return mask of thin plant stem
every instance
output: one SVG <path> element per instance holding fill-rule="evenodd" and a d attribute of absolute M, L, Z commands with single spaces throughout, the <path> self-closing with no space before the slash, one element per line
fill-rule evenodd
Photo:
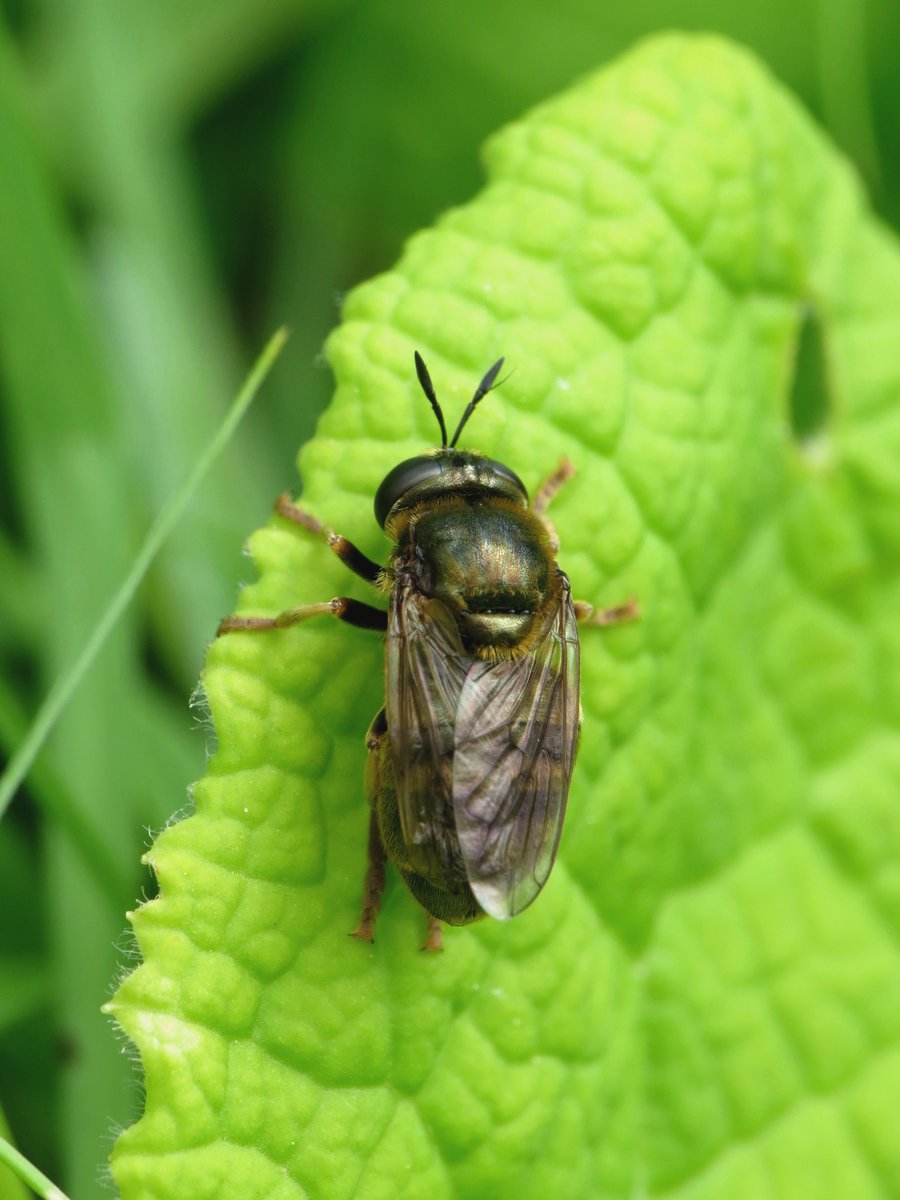
<path fill-rule="evenodd" d="M 35 1166 L 4 1138 L 0 1135 L 0 1163 L 5 1165 L 43 1200 L 67 1200 L 65 1194 Z"/>
<path fill-rule="evenodd" d="M 94 882 L 118 911 L 131 883 L 130 872 L 121 865 L 105 843 L 98 829 L 75 802 L 63 778 L 45 758 L 34 763 L 31 772 L 31 794 L 36 806 L 55 820 L 81 859 Z M 9 748 L 20 744 L 28 728 L 27 716 L 12 688 L 0 678 L 0 747 Z"/>
<path fill-rule="evenodd" d="M 278 356 L 288 336 L 286 329 L 280 329 L 270 340 L 255 363 L 222 423 L 179 491 L 169 501 L 154 521 L 128 573 L 94 628 L 77 660 L 53 685 L 37 712 L 26 736 L 10 760 L 0 780 L 0 818 L 23 781 L 72 695 L 95 659 L 117 621 L 132 599 L 160 548 L 177 524 L 191 497 L 230 438 Z"/>

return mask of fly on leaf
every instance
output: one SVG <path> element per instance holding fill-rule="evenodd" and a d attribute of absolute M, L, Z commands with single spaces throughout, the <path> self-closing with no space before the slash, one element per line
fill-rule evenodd
<path fill-rule="evenodd" d="M 534 900 L 550 875 L 559 843 L 580 729 L 578 621 L 607 626 L 637 616 L 635 601 L 601 611 L 572 600 L 568 578 L 556 564 L 557 539 L 545 509 L 574 469 L 565 459 L 530 501 L 520 477 L 506 465 L 455 445 L 478 403 L 492 390 L 504 360 L 498 360 L 482 378 L 449 443 L 443 414 L 424 360 L 415 353 L 416 375 L 440 425 L 441 447 L 394 466 L 375 493 L 375 516 L 394 547 L 384 568 L 283 495 L 275 506 L 282 516 L 324 539 L 346 566 L 376 588 L 389 591 L 388 611 L 345 597 L 286 610 L 274 618 L 231 616 L 221 622 L 217 634 L 287 628 L 314 616 L 327 615 L 385 635 L 385 702 L 367 732 L 366 788 L 371 807 L 368 858 L 361 917 L 353 936 L 372 942 L 389 858 L 430 920 L 423 949 L 441 948 L 441 922 L 460 926 L 488 916 L 504 919 L 518 914 Z"/>

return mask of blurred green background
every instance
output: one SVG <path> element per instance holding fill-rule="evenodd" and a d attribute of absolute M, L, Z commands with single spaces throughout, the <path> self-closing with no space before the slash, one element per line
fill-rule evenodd
<path fill-rule="evenodd" d="M 104 1194 L 104 1163 L 116 1129 L 133 1120 L 140 1103 L 137 1071 L 98 1009 L 131 954 L 123 913 L 154 886 L 138 862 L 150 834 L 187 803 L 186 785 L 203 771 L 207 733 L 188 707 L 206 644 L 251 569 L 241 557 L 242 540 L 266 518 L 274 495 L 297 484 L 293 460 L 329 395 L 330 379 L 319 350 L 349 286 L 392 263 L 407 235 L 480 187 L 477 147 L 495 127 L 651 32 L 671 27 L 718 30 L 752 47 L 801 98 L 858 165 L 885 220 L 900 218 L 900 72 L 900 7 L 895 0 L 759 0 L 748 6 L 639 0 L 614 8 L 582 0 L 424 5 L 406 0 L 130 0 L 0 0 L 0 654 L 0 752 L 9 753 L 50 683 L 74 658 L 157 512 L 185 476 L 222 416 L 251 360 L 274 327 L 287 322 L 293 338 L 253 412 L 198 495 L 0 826 L 0 1103 L 17 1145 L 75 1197 Z M 25 1194 L 4 1175 L 0 1199 Z"/>

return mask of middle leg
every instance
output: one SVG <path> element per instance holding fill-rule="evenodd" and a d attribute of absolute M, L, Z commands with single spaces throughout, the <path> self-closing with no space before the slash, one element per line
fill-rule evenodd
<path fill-rule="evenodd" d="M 387 630 L 387 613 L 355 599 L 344 597 L 336 597 L 329 601 L 300 606 L 282 611 L 276 617 L 232 616 L 224 618 L 219 624 L 216 637 L 232 632 L 249 632 L 285 629 L 313 617 L 329 615 L 357 627 L 382 632 Z"/>

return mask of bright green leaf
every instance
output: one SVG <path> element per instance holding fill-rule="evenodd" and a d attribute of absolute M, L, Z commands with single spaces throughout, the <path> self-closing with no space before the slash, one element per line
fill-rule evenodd
<path fill-rule="evenodd" d="M 141 1051 L 147 1085 L 146 1115 L 119 1139 L 113 1166 L 124 1200 L 334 1200 L 670 1196 L 685 1200 L 766 1196 L 876 1198 L 900 1189 L 895 1116 L 900 1077 L 900 871 L 900 635 L 898 631 L 900 520 L 900 262 L 894 242 L 867 214 L 853 176 L 783 91 L 745 54 L 715 39 L 661 37 L 504 130 L 488 146 L 489 186 L 410 243 L 395 270 L 352 292 L 328 350 L 338 383 L 334 401 L 302 458 L 305 504 L 372 554 L 386 554 L 369 509 L 374 488 L 395 462 L 433 442 L 436 428 L 411 372 L 413 348 L 422 349 L 449 414 L 458 413 L 487 364 L 504 352 L 513 372 L 472 421 L 467 442 L 514 466 L 532 489 L 565 453 L 580 470 L 554 508 L 563 562 L 579 595 L 601 603 L 639 596 L 644 617 L 637 625 L 584 635 L 584 734 L 559 865 L 537 904 L 512 922 L 448 931 L 444 956 L 419 955 L 422 915 L 394 878 L 372 949 L 351 941 L 365 863 L 364 730 L 382 694 L 379 639 L 326 621 L 268 636 L 231 636 L 213 644 L 203 678 L 220 742 L 190 819 L 168 828 L 150 853 L 162 893 L 133 916 L 145 963 L 121 985 L 110 1009 Z M 342 593 L 365 594 L 320 544 L 275 520 L 251 542 L 261 579 L 242 594 L 241 612 L 265 613 Z"/>

